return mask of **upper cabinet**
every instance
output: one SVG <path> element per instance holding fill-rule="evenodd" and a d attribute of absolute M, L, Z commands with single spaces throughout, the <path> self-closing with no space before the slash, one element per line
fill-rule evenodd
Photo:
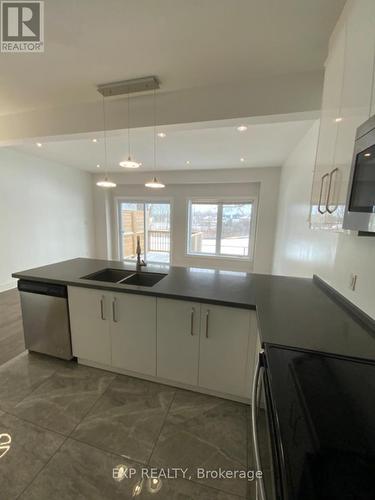
<path fill-rule="evenodd" d="M 375 110 L 371 111 L 372 105 L 375 46 L 375 2 L 371 0 L 354 0 L 347 3 L 330 41 L 329 53 L 326 63 L 319 137 L 312 191 L 310 222 L 312 228 L 341 230 L 348 187 L 348 183 L 356 130 L 359 125 L 369 118 Z"/>

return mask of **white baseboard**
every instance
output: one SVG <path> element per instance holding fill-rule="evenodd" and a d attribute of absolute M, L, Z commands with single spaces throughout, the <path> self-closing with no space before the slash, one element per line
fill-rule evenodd
<path fill-rule="evenodd" d="M 15 280 L 7 283 L 0 283 L 0 293 L 4 291 L 5 291 L 16 288 L 17 286 L 17 281 Z"/>

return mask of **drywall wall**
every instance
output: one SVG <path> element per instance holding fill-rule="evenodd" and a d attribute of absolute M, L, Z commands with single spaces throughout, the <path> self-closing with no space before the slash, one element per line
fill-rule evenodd
<path fill-rule="evenodd" d="M 0 190 L 0 291 L 15 286 L 16 280 L 11 278 L 11 273 L 22 270 L 80 256 L 93 256 L 94 238 L 92 183 L 91 175 L 63 165 L 53 163 L 5 148 L 0 150 L 0 171 L 1 175 Z"/>
<path fill-rule="evenodd" d="M 117 182 L 117 188 L 109 192 L 99 188 L 95 188 L 96 253 L 99 258 L 119 258 L 115 201 L 117 197 L 172 200 L 172 242 L 171 264 L 181 266 L 190 266 L 240 271 L 253 271 L 263 273 L 271 273 L 273 255 L 280 168 L 255 168 L 212 171 L 185 171 L 161 172 L 160 176 L 166 184 L 166 188 L 156 192 L 144 187 L 144 183 L 149 179 L 151 173 L 124 173 L 110 176 Z M 254 258 L 253 262 L 241 260 L 195 256 L 187 256 L 186 251 L 187 219 L 187 201 L 193 197 L 209 198 L 216 197 L 248 197 L 257 199 L 257 219 Z M 112 241 L 108 246 L 108 239 Z M 108 218 L 108 209 L 111 213 Z"/>
<path fill-rule="evenodd" d="M 293 276 L 310 277 L 314 274 L 318 275 L 368 314 L 375 318 L 375 238 L 358 237 L 355 233 L 338 233 L 322 230 L 310 230 L 308 221 L 310 206 L 310 197 L 319 126 L 317 121 L 292 152 L 282 168 L 278 213 L 273 272 L 277 274 Z M 351 272 L 358 275 L 356 290 L 353 292 L 349 287 Z"/>

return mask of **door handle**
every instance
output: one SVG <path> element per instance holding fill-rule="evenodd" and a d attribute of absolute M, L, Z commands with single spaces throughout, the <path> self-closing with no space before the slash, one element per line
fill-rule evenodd
<path fill-rule="evenodd" d="M 105 298 L 103 295 L 100 300 L 100 308 L 101 318 L 102 320 L 106 320 L 104 313 L 104 304 Z"/>
<path fill-rule="evenodd" d="M 205 335 L 207 339 L 209 338 L 208 334 L 209 326 L 209 310 L 207 310 L 206 313 L 206 320 Z"/>
<path fill-rule="evenodd" d="M 337 174 L 339 170 L 340 169 L 336 167 L 330 172 L 329 177 L 329 182 L 327 198 L 326 209 L 329 214 L 331 214 L 335 212 L 338 207 L 338 206 L 337 202 L 336 204 L 332 211 L 329 207 L 330 205 L 331 190 L 332 186 L 332 180 L 335 174 Z"/>
<path fill-rule="evenodd" d="M 326 213 L 327 209 L 327 201 L 326 204 L 326 208 L 324 211 L 321 206 L 322 204 L 322 199 L 324 183 L 325 179 L 331 175 L 328 172 L 321 177 L 321 182 L 319 199 L 318 208 L 318 212 L 323 215 L 324 214 Z M 328 200 L 328 195 L 327 198 Z"/>
<path fill-rule="evenodd" d="M 194 306 L 191 310 L 190 317 L 190 335 L 193 336 L 194 334 L 194 317 L 195 311 Z"/>
<path fill-rule="evenodd" d="M 256 466 L 257 470 L 261 472 L 261 463 L 259 445 L 258 437 L 257 420 L 258 407 L 257 406 L 261 376 L 263 374 L 264 368 L 260 362 L 260 355 L 258 358 L 254 374 L 252 390 L 252 406 L 251 411 L 252 433 Z M 265 489 L 264 484 L 263 473 L 262 476 L 257 480 L 260 481 L 256 483 L 257 488 L 257 494 L 259 490 L 259 496 L 260 500 L 266 500 Z"/>
<path fill-rule="evenodd" d="M 112 302 L 112 306 L 113 322 L 117 323 L 118 322 L 117 311 L 117 301 L 115 297 Z"/>

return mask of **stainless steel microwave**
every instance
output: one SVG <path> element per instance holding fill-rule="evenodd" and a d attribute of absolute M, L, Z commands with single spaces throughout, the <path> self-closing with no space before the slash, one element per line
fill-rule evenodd
<path fill-rule="evenodd" d="M 350 176 L 348 193 L 343 224 L 344 229 L 356 230 L 362 233 L 375 233 L 375 114 L 357 129 L 353 158 Z"/>

